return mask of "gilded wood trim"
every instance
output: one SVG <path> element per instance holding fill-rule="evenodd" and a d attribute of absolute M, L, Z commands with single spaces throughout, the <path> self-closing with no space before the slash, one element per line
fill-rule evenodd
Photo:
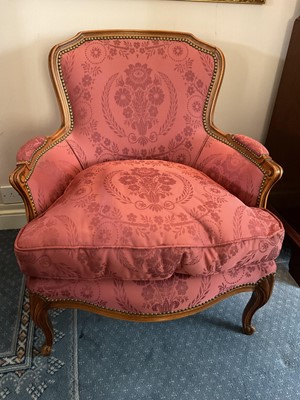
<path fill-rule="evenodd" d="M 30 306 L 30 311 L 31 317 L 35 324 L 43 330 L 45 337 L 45 342 L 42 347 L 41 352 L 42 355 L 48 355 L 51 353 L 53 342 L 53 337 L 54 337 L 52 324 L 49 318 L 48 311 L 50 307 L 50 303 L 44 299 L 40 296 L 36 294 L 29 292 Z"/>
<path fill-rule="evenodd" d="M 169 313 L 155 314 L 138 314 L 100 307 L 95 304 L 80 301 L 73 299 L 52 299 L 42 296 L 37 293 L 30 292 L 30 301 L 31 313 L 33 320 L 43 331 L 45 335 L 45 342 L 40 353 L 44 355 L 50 355 L 53 343 L 53 329 L 48 314 L 49 308 L 74 309 L 78 309 L 111 318 L 122 320 L 138 322 L 160 322 L 178 319 L 199 313 L 228 298 L 239 293 L 246 292 L 253 292 L 252 296 L 246 306 L 243 313 L 242 320 L 243 333 L 250 335 L 255 332 L 255 328 L 251 323 L 255 312 L 265 304 L 270 298 L 275 280 L 275 274 L 271 274 L 255 283 L 242 285 L 234 288 L 204 303 L 189 309 Z"/>
<path fill-rule="evenodd" d="M 130 38 L 156 40 L 162 39 L 167 40 L 177 40 L 187 42 L 192 46 L 199 47 L 203 50 L 217 57 L 220 63 L 220 68 L 216 68 L 216 75 L 218 75 L 218 79 L 222 79 L 224 67 L 223 68 L 224 58 L 221 51 L 215 47 L 199 40 L 191 34 L 171 31 L 167 31 L 113 30 L 104 30 L 102 31 L 90 31 L 80 32 L 73 37 L 53 47 L 50 52 L 48 61 L 51 79 L 53 84 L 61 115 L 61 128 L 47 138 L 47 141 L 35 151 L 31 160 L 18 163 L 17 168 L 10 174 L 10 183 L 18 192 L 21 196 L 24 202 L 28 221 L 36 217 L 37 213 L 33 197 L 31 193 L 28 181 L 31 176 L 38 161 L 46 152 L 62 141 L 72 132 L 73 126 L 73 117 L 71 104 L 68 97 L 65 84 L 62 78 L 60 69 L 59 60 L 63 53 L 79 46 L 87 40 L 121 38 Z M 213 105 L 213 100 L 207 106 Z"/>
<path fill-rule="evenodd" d="M 215 62 L 214 73 L 205 104 L 204 115 L 205 122 L 208 118 L 207 124 L 209 125 L 209 117 L 213 112 L 216 98 L 220 88 L 224 72 L 225 59 L 222 51 L 218 48 L 198 39 L 190 33 L 169 31 L 149 31 L 106 30 L 102 31 L 88 31 L 80 32 L 72 38 L 53 47 L 50 53 L 49 58 L 50 73 L 60 107 L 62 117 L 63 125 L 66 126 L 66 131 L 70 132 L 73 126 L 73 118 L 71 105 L 61 71 L 60 60 L 61 56 L 65 53 L 75 49 L 87 41 L 98 40 L 126 39 L 149 40 L 157 40 L 178 41 L 186 43 L 200 51 L 208 53 L 213 57 Z"/>
<path fill-rule="evenodd" d="M 70 132 L 73 124 L 71 106 L 61 73 L 61 69 L 59 63 L 61 54 L 71 51 L 87 41 L 94 40 L 103 40 L 133 38 L 144 40 L 158 40 L 162 39 L 169 40 L 178 40 L 186 43 L 200 51 L 210 54 L 214 59 L 214 72 L 205 103 L 202 119 L 204 128 L 209 135 L 226 144 L 232 147 L 253 163 L 261 171 L 264 176 L 257 199 L 256 206 L 265 207 L 270 190 L 282 174 L 282 170 L 280 166 L 273 161 L 269 155 L 258 156 L 254 153 L 246 146 L 234 140 L 234 135 L 226 133 L 215 127 L 213 120 L 214 112 L 224 73 L 225 61 L 222 51 L 218 48 L 200 40 L 190 33 L 183 33 L 168 31 L 109 31 L 92 31 L 80 32 L 73 38 L 65 42 L 54 47 L 50 56 L 50 60 L 51 70 L 53 74 L 53 81 L 56 86 L 58 98 L 62 99 L 64 96 L 69 107 L 69 114 L 70 118 L 68 120 Z M 62 114 L 65 114 L 62 106 Z M 56 69 L 53 65 L 57 65 Z"/>
<path fill-rule="evenodd" d="M 222 51 L 216 47 L 198 39 L 193 35 L 189 33 L 169 31 L 109 30 L 98 31 L 96 30 L 80 32 L 73 37 L 53 47 L 49 55 L 49 66 L 50 74 L 59 106 L 61 117 L 61 128 L 47 138 L 46 142 L 36 150 L 31 160 L 27 162 L 20 163 L 10 177 L 10 181 L 12 185 L 19 193 L 23 199 L 25 206 L 28 220 L 35 218 L 37 213 L 33 197 L 30 191 L 28 181 L 31 176 L 38 161 L 46 152 L 62 141 L 72 132 L 73 126 L 73 117 L 71 105 L 61 71 L 60 62 L 61 55 L 79 46 L 86 41 L 93 40 L 101 40 L 127 38 L 134 38 L 139 39 L 180 41 L 185 42 L 192 46 L 213 56 L 215 63 L 214 74 L 205 103 L 203 115 L 203 124 L 207 133 L 217 139 L 234 148 L 259 168 L 262 172 L 264 176 L 257 199 L 257 206 L 266 207 L 267 200 L 270 190 L 282 174 L 282 170 L 280 166 L 273 161 L 269 156 L 256 156 L 250 149 L 236 142 L 230 134 L 227 134 L 215 127 L 213 120 L 214 112 L 217 99 L 223 78 L 225 62 Z"/>
<path fill-rule="evenodd" d="M 283 171 L 282 167 L 272 159 L 270 155 L 266 154 L 258 155 L 254 153 L 251 149 L 235 140 L 234 135 L 230 133 L 226 133 L 218 129 L 211 119 L 209 128 L 210 135 L 221 141 L 225 143 L 236 150 L 242 155 L 254 164 L 262 172 L 263 176 L 259 191 L 256 202 L 256 206 L 259 207 L 266 208 L 269 194 L 272 188 L 281 177 L 282 177 Z"/>
<path fill-rule="evenodd" d="M 20 195 L 22 197 L 25 207 L 27 219 L 29 221 L 33 219 L 37 216 L 37 212 L 32 194 L 31 193 L 28 181 L 32 174 L 38 161 L 46 152 L 52 148 L 58 143 L 62 141 L 61 137 L 64 136 L 65 127 L 63 127 L 50 136 L 46 138 L 45 142 L 39 148 L 35 150 L 31 159 L 27 161 L 22 161 L 18 162 L 16 167 L 14 171 L 10 174 L 9 179 L 10 183 Z"/>

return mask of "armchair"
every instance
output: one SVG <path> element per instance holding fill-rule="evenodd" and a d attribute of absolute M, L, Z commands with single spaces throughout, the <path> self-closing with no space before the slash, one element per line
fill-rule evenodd
<path fill-rule="evenodd" d="M 257 310 L 267 302 L 271 294 L 276 270 L 275 260 L 281 248 L 284 232 L 281 222 L 265 208 L 269 192 L 282 173 L 281 167 L 272 160 L 264 146 L 248 137 L 223 133 L 213 124 L 213 113 L 224 70 L 224 57 L 220 50 L 186 33 L 149 31 L 87 31 L 53 47 L 49 57 L 50 72 L 61 111 L 62 121 L 60 129 L 49 137 L 38 137 L 25 144 L 17 153 L 17 167 L 10 177 L 11 184 L 18 190 L 25 203 L 28 221 L 15 240 L 15 253 L 21 270 L 25 275 L 30 297 L 31 314 L 35 323 L 42 328 L 46 339 L 41 351 L 45 355 L 50 354 L 53 343 L 53 331 L 48 314 L 50 308 L 79 308 L 115 318 L 140 321 L 160 321 L 179 318 L 199 312 L 232 295 L 246 291 L 254 292 L 242 316 L 243 332 L 253 334 L 252 317 Z"/>

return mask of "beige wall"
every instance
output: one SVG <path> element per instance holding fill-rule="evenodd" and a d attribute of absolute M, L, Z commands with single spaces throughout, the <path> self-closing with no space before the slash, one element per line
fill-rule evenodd
<path fill-rule="evenodd" d="M 52 45 L 71 36 L 80 30 L 113 28 L 159 29 L 188 31 L 205 40 L 220 47 L 225 54 L 227 65 L 224 81 L 215 115 L 215 122 L 222 129 L 236 133 L 241 132 L 264 142 L 266 131 L 294 19 L 300 14 L 300 2 L 296 0 L 266 0 L 266 5 L 247 5 L 158 0 L 0 0 L 1 9 L 0 20 L 1 37 L 0 46 L 0 185 L 7 184 L 9 172 L 13 169 L 16 151 L 22 143 L 31 137 L 42 134 L 48 135 L 59 126 L 59 113 L 48 75 L 47 59 L 48 51 Z"/>

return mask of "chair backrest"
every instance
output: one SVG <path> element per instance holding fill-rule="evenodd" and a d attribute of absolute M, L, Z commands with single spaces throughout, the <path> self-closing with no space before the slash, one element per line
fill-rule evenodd
<path fill-rule="evenodd" d="M 50 63 L 52 76 L 60 102 L 66 128 L 64 137 L 72 148 L 83 168 L 102 161 L 122 159 L 162 159 L 182 163 L 191 166 L 195 165 L 207 138 L 216 96 L 222 79 L 224 60 L 220 50 L 198 40 L 190 34 L 169 32 L 90 31 L 80 33 L 73 38 L 54 47 L 50 54 Z"/>
<path fill-rule="evenodd" d="M 79 33 L 74 37 L 52 48 L 49 58 L 50 72 L 61 110 L 62 120 L 61 128 L 50 136 L 34 139 L 25 144 L 18 153 L 17 167 L 10 177 L 10 181 L 23 198 L 29 220 L 44 212 L 62 193 L 77 173 L 93 164 L 110 160 L 135 159 L 161 159 L 186 164 L 202 171 L 250 206 L 266 206 L 269 191 L 282 174 L 282 168 L 271 159 L 263 145 L 250 138 L 220 131 L 213 123 L 213 113 L 224 70 L 224 57 L 220 50 L 197 39 L 193 35 L 179 32 L 144 31 L 90 31 Z"/>

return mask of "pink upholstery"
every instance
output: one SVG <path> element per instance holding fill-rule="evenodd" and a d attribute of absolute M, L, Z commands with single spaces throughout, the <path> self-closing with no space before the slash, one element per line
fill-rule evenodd
<path fill-rule="evenodd" d="M 256 282 L 267 275 L 276 271 L 276 265 L 274 261 L 268 261 L 258 264 L 239 264 L 236 268 L 232 268 L 219 274 L 209 275 L 191 276 L 184 274 L 175 274 L 166 280 L 144 280 L 134 281 L 109 278 L 92 280 L 76 279 L 61 279 L 57 280 L 49 279 L 39 279 L 31 277 L 27 279 L 27 287 L 33 292 L 38 293 L 50 299 L 71 299 L 126 313 L 140 313 L 160 314 L 171 313 L 193 308 L 207 302 L 236 287 Z"/>
<path fill-rule="evenodd" d="M 34 138 L 30 140 L 21 147 L 18 152 L 16 158 L 17 163 L 20 162 L 29 161 L 32 157 L 34 153 L 40 146 L 44 144 L 47 139 L 47 138 L 43 136 L 39 136 Z"/>
<path fill-rule="evenodd" d="M 241 264 L 243 269 L 249 264 L 271 261 L 277 256 L 281 245 L 283 230 L 281 223 L 266 210 L 248 207 L 204 174 L 190 167 L 164 161 L 124 160 L 97 164 L 76 175 L 66 191 L 46 213 L 25 226 L 17 239 L 15 249 L 22 270 L 25 274 L 33 277 L 57 279 L 93 279 L 112 277 L 127 280 L 167 279 L 175 273 L 191 275 L 211 275 L 227 271 L 234 266 Z"/>
<path fill-rule="evenodd" d="M 27 182 L 38 215 L 42 212 L 63 192 L 75 171 L 107 160 L 134 159 L 162 159 L 197 167 L 252 207 L 256 205 L 263 174 L 258 168 L 230 146 L 209 136 L 203 125 L 203 115 L 205 103 L 214 84 L 217 62 L 213 55 L 180 41 L 136 39 L 129 39 L 94 40 L 84 42 L 79 46 L 62 53 L 60 58 L 61 74 L 72 109 L 74 125 L 66 140 L 71 149 L 65 148 L 63 155 L 61 145 L 51 148 L 51 154 L 44 153 L 41 161 L 44 165 L 38 165 L 31 174 Z M 53 178 L 58 179 L 58 191 L 55 187 L 43 188 L 45 181 L 44 171 L 49 174 L 50 185 Z M 53 169 L 59 164 L 58 169 L 50 173 L 45 168 L 50 161 Z M 248 139 L 252 149 L 262 146 L 252 139 Z M 242 171 L 234 168 L 242 165 Z M 67 166 L 61 165 L 65 159 Z M 79 160 L 75 163 L 74 154 Z"/>
<path fill-rule="evenodd" d="M 259 156 L 262 155 L 268 155 L 269 153 L 267 149 L 259 142 L 250 137 L 245 136 L 240 134 L 236 134 L 235 136 L 234 134 L 234 139 L 245 147 L 249 149 L 255 154 Z"/>
<path fill-rule="evenodd" d="M 267 210 L 258 207 L 261 195 L 270 188 L 264 182 L 276 183 L 268 176 L 274 165 L 263 157 L 267 152 L 263 145 L 242 135 L 235 135 L 234 139 L 219 132 L 212 124 L 212 114 L 223 71 L 223 59 L 220 50 L 184 35 L 140 35 L 122 33 L 118 36 L 97 32 L 77 37 L 54 48 L 50 56 L 52 75 L 63 113 L 62 128 L 48 139 L 37 138 L 25 145 L 18 153 L 18 160 L 24 164 L 18 184 L 25 192 L 34 218 L 20 231 L 15 244 L 15 251 L 21 271 L 25 274 L 30 292 L 44 296 L 35 296 L 32 314 L 45 330 L 47 344 L 44 354 L 48 354 L 52 341 L 46 316 L 47 306 L 45 300 L 73 300 L 127 313 L 165 314 L 192 309 L 236 288 L 255 288 L 255 296 L 246 313 L 244 331 L 254 333 L 249 322 L 254 312 L 266 302 L 271 293 L 273 276 L 276 270 L 275 260 L 281 249 L 284 233 L 282 223 Z M 268 165 L 268 171 L 263 168 L 263 162 Z"/>
<path fill-rule="evenodd" d="M 76 143 L 74 150 L 82 165 L 86 166 L 109 160 L 136 158 L 154 158 L 165 159 L 193 166 L 208 135 L 203 128 L 202 116 L 205 100 L 212 80 L 215 64 L 212 56 L 198 51 L 185 43 L 162 40 L 110 40 L 86 42 L 79 47 L 62 55 L 61 59 L 62 73 L 74 115 L 74 129 L 69 138 L 69 144 Z"/>
<path fill-rule="evenodd" d="M 28 181 L 28 185 L 35 200 L 35 206 L 37 214 L 41 214 L 45 210 L 62 194 L 69 183 L 82 169 L 80 164 L 74 154 L 67 141 L 58 144 L 49 150 L 41 157 Z"/>
<path fill-rule="evenodd" d="M 197 161 L 195 167 L 202 171 L 225 188 L 231 193 L 236 196 L 246 204 L 250 206 L 256 206 L 258 195 L 264 176 L 263 172 L 254 164 L 233 148 L 228 146 L 214 138 L 210 137 L 207 141 L 206 144 Z"/>

